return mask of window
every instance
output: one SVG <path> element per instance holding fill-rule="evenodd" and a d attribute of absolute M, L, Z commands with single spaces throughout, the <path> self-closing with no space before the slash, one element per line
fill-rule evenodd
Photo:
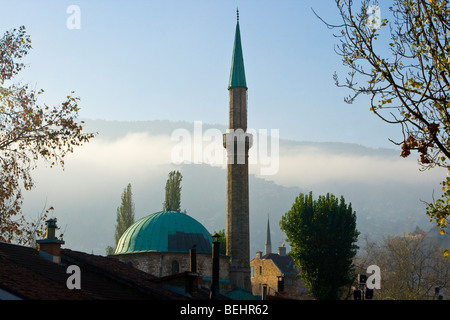
<path fill-rule="evenodd" d="M 262 266 L 260 266 L 259 269 L 259 274 L 262 275 Z"/>
<path fill-rule="evenodd" d="M 255 274 L 254 276 L 254 266 L 251 266 L 251 278 L 254 278 Z"/>

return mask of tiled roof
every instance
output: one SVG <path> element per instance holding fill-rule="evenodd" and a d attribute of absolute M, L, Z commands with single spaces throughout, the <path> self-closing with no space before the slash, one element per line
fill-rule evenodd
<path fill-rule="evenodd" d="M 67 249 L 61 249 L 61 263 L 55 263 L 41 257 L 38 252 L 32 248 L 6 243 L 0 243 L 0 288 L 22 299 L 51 300 L 94 299 L 164 299 L 187 299 L 186 296 L 173 292 L 152 281 L 156 277 L 134 268 L 116 259 L 88 254 Z M 81 289 L 67 289 L 66 282 L 68 278 L 67 267 L 73 264 L 79 266 L 81 271 Z"/>
<path fill-rule="evenodd" d="M 67 275 L 64 268 L 57 264 L 41 258 L 36 250 L 26 247 L 4 243 L 0 243 L 0 288 L 23 299 L 78 299 L 89 298 L 84 291 L 76 290 L 67 290 L 66 283 Z"/>
<path fill-rule="evenodd" d="M 293 274 L 298 274 L 298 270 L 295 268 L 293 259 L 289 256 L 285 255 L 281 255 L 272 253 L 270 253 L 265 255 L 260 259 L 263 259 L 272 260 L 274 263 L 282 273 L 286 275 Z"/>

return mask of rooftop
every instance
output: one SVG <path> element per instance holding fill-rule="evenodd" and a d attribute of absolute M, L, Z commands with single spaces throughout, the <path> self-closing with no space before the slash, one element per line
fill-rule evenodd
<path fill-rule="evenodd" d="M 40 256 L 38 251 L 32 248 L 8 243 L 0 243 L 0 299 L 51 300 L 82 300 L 103 299 L 114 300 L 118 299 L 125 300 L 140 300 L 144 299 L 173 300 L 187 299 L 187 297 L 166 289 L 160 284 L 154 283 L 155 276 L 149 274 L 134 268 L 116 259 L 84 253 L 67 249 L 61 249 L 61 263 L 55 263 Z M 66 283 L 69 276 L 67 269 L 69 265 L 76 265 L 80 267 L 81 273 L 81 289 L 73 290 L 68 289 Z"/>

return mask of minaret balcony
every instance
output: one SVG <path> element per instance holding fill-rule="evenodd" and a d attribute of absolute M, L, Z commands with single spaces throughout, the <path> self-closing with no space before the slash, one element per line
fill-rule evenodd
<path fill-rule="evenodd" d="M 230 129 L 231 132 L 223 134 L 223 145 L 227 152 L 228 163 L 233 164 L 245 164 L 248 156 L 248 150 L 252 147 L 253 143 L 253 135 L 245 132 L 241 129 L 234 130 Z"/>

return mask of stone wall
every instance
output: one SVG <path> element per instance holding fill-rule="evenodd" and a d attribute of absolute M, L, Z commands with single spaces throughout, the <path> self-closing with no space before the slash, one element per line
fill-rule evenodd
<path fill-rule="evenodd" d="M 258 296 L 262 296 L 263 292 L 263 285 L 267 283 L 267 295 L 274 295 L 278 290 L 278 276 L 282 276 L 283 274 L 273 261 L 270 259 L 261 259 L 260 252 L 255 259 L 250 262 L 251 270 L 252 270 L 251 274 L 252 294 Z M 298 275 L 291 274 L 287 275 L 284 275 L 284 293 L 285 297 L 291 299 L 309 299 L 308 290 L 304 287 L 302 279 L 297 276 Z"/>
<path fill-rule="evenodd" d="M 116 255 L 111 255 L 110 257 L 116 258 L 124 262 L 132 264 L 135 268 L 149 273 L 158 277 L 166 276 L 176 272 L 190 271 L 190 258 L 189 253 L 165 252 L 137 252 L 135 253 L 131 253 Z M 197 253 L 197 271 L 202 277 L 211 278 L 212 276 L 212 256 L 209 254 L 201 254 Z M 229 258 L 225 256 L 220 256 L 220 266 L 219 277 L 220 279 L 229 280 Z M 178 271 L 173 269 L 178 265 Z"/>

